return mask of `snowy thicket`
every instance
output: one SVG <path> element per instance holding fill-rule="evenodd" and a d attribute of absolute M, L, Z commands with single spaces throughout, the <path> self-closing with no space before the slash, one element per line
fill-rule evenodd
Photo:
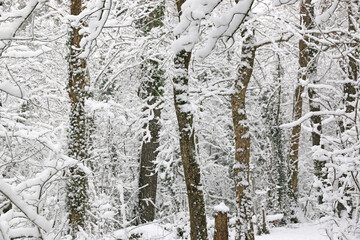
<path fill-rule="evenodd" d="M 180 74 L 174 63 L 175 54 L 183 51 L 192 53 L 187 74 L 188 80 L 186 112 L 191 112 L 195 141 L 197 161 L 199 165 L 204 196 L 209 238 L 214 231 L 214 211 L 228 212 L 231 239 L 235 239 L 236 211 L 237 206 L 234 181 L 235 147 L 234 129 L 230 99 L 235 92 L 234 83 L 237 79 L 243 48 L 247 38 L 244 29 L 253 29 L 254 38 L 249 47 L 256 49 L 252 76 L 246 91 L 246 112 L 251 142 L 249 191 L 252 203 L 251 215 L 255 234 L 266 233 L 264 227 L 285 226 L 295 221 L 319 223 L 325 230 L 324 239 L 358 239 L 360 235 L 360 147 L 358 89 L 360 74 L 360 2 L 356 0 L 336 1 L 309 0 L 314 9 L 313 29 L 307 30 L 301 27 L 299 12 L 303 0 L 226 1 L 185 0 L 179 17 L 176 1 L 114 0 L 87 0 L 81 14 L 76 16 L 70 14 L 70 1 L 54 0 L 0 0 L 0 240 L 21 239 L 71 239 L 66 201 L 67 195 L 68 170 L 75 166 L 83 171 L 88 179 L 87 192 L 89 200 L 86 216 L 87 222 L 77 235 L 79 239 L 149 239 L 161 236 L 165 239 L 189 239 L 190 233 L 188 198 L 179 142 L 178 124 L 174 106 L 173 79 Z M 68 93 L 69 32 L 72 27 L 81 27 L 81 59 L 86 59 L 89 81 L 85 103 L 87 131 L 86 138 L 89 143 L 88 156 L 84 162 L 69 156 L 68 149 L 70 103 Z M 158 155 L 154 161 L 158 175 L 155 220 L 150 224 L 138 224 L 139 212 L 138 206 L 140 159 L 142 144 L 151 139 L 151 131 L 146 124 L 153 119 L 155 106 L 161 109 Z M 301 128 L 299 155 L 298 198 L 295 206 L 290 196 L 289 159 L 291 128 L 300 124 Z M 308 70 L 299 68 L 299 39 L 310 38 L 308 45 L 317 50 L 311 61 L 317 65 L 316 73 L 307 81 L 297 81 L 301 73 Z M 148 74 L 160 71 L 165 82 L 155 91 L 160 91 L 155 104 L 149 106 L 153 96 L 141 97 L 144 82 L 154 78 Z M 302 86 L 303 111 L 300 119 L 293 121 L 293 99 L 296 86 Z M 159 23 L 148 22 L 149 16 L 160 8 L 164 11 Z M 313 147 L 311 135 L 315 132 L 321 135 L 321 144 Z M 319 105 L 321 110 L 316 112 L 310 110 L 309 100 Z M 321 116 L 321 131 L 312 121 L 314 116 Z M 318 174 L 314 168 L 315 160 L 325 163 Z M 316 99 L 310 98 L 309 89 L 316 91 Z M 150 27 L 143 23 L 156 25 Z"/>

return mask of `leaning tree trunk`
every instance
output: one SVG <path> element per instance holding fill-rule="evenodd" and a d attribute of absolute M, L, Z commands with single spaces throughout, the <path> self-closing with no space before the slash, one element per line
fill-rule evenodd
<path fill-rule="evenodd" d="M 190 234 L 191 240 L 207 240 L 207 228 L 205 210 L 205 205 L 202 186 L 200 176 L 200 167 L 197 159 L 195 143 L 195 130 L 193 126 L 193 113 L 191 109 L 191 105 L 189 100 L 188 85 L 189 78 L 188 73 L 188 69 L 191 56 L 192 54 L 183 50 L 177 54 L 174 61 L 175 63 L 176 75 L 173 79 L 174 89 L 174 102 L 180 135 L 180 149 L 186 184 L 189 207 L 190 215 Z"/>
<path fill-rule="evenodd" d="M 160 106 L 163 93 L 164 80 L 163 71 L 159 66 L 159 62 L 157 60 L 147 59 L 143 65 L 142 68 L 144 78 L 139 91 L 139 96 L 146 101 L 146 105 L 144 108 L 144 115 L 147 111 L 149 113 L 143 117 L 148 119 L 151 114 L 152 116 L 151 120 L 147 120 L 144 125 L 144 129 L 148 129 L 150 133 L 150 139 L 143 139 L 140 158 L 139 194 L 139 223 L 144 223 L 153 221 L 155 217 L 156 204 L 157 174 L 155 162 L 158 154 L 159 140 L 161 110 Z M 160 5 L 153 9 L 148 16 L 140 21 L 140 28 L 146 36 L 153 28 L 163 26 L 162 21 L 164 14 L 164 7 L 161 2 Z"/>
<path fill-rule="evenodd" d="M 301 118 L 302 114 L 302 110 L 303 100 L 302 95 L 304 91 L 304 85 L 302 84 L 308 80 L 308 67 L 311 60 L 311 50 L 308 45 L 310 38 L 306 34 L 299 42 L 299 64 L 300 66 L 298 80 L 294 95 L 293 112 L 293 120 L 295 121 Z M 298 170 L 299 150 L 299 146 L 301 129 L 301 125 L 299 124 L 292 128 L 290 147 L 290 151 L 288 165 L 289 189 L 289 196 L 292 200 L 293 205 L 297 205 L 298 191 Z M 301 27 L 305 30 L 310 29 L 312 25 L 311 13 L 310 9 L 311 9 L 312 0 L 303 0 L 300 4 L 300 23 Z"/>
<path fill-rule="evenodd" d="M 195 130 L 193 126 L 193 118 L 194 118 L 189 97 L 189 88 L 188 84 L 189 80 L 188 70 L 191 57 L 191 52 L 187 52 L 184 49 L 176 54 L 174 61 L 175 69 L 175 75 L 173 79 L 174 103 L 178 124 L 180 136 L 180 149 L 186 184 L 188 201 L 190 214 L 190 236 L 191 240 L 207 240 L 207 228 L 203 188 L 201 181 L 200 167 L 197 158 L 195 138 Z M 177 0 L 176 3 L 179 16 L 181 15 L 181 7 L 185 0 Z"/>
<path fill-rule="evenodd" d="M 87 67 L 86 60 L 78 57 L 81 52 L 80 43 L 82 36 L 79 32 L 80 28 L 78 27 L 71 27 L 69 45 L 70 52 L 68 60 L 69 62 L 69 68 L 68 91 L 71 105 L 70 120 L 70 125 L 68 139 L 69 156 L 79 161 L 79 163 L 85 164 L 85 161 L 88 157 L 88 149 L 86 135 L 86 119 L 84 106 L 85 104 L 85 99 L 87 95 L 86 90 L 89 80 L 86 68 Z M 86 210 L 89 208 L 88 203 L 87 186 L 88 182 L 86 174 L 83 169 L 76 166 L 69 168 L 67 187 L 67 203 L 69 223 L 70 227 L 69 231 L 73 238 L 75 238 L 80 229 L 85 228 L 86 214 Z M 82 10 L 82 0 L 71 0 L 71 15 L 79 15 Z"/>
<path fill-rule="evenodd" d="M 232 114 L 235 137 L 235 159 L 236 163 L 234 167 L 235 184 L 237 207 L 237 215 L 238 219 L 237 224 L 236 240 L 254 240 L 254 234 L 253 225 L 251 221 L 252 213 L 252 205 L 249 185 L 250 181 L 249 177 L 250 175 L 250 141 L 249 126 L 247 120 L 245 105 L 246 90 L 252 75 L 256 49 L 252 46 L 253 34 L 251 33 L 245 40 L 243 44 L 241 61 L 238 71 L 238 77 L 235 81 L 235 93 L 231 95 Z M 246 30 L 244 30 L 241 35 L 245 37 Z"/>

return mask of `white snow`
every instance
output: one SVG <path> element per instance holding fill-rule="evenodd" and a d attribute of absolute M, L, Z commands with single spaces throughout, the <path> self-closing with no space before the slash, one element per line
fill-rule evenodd
<path fill-rule="evenodd" d="M 328 9 L 323 13 L 319 16 L 316 17 L 315 20 L 316 23 L 319 24 L 326 22 L 333 14 L 337 7 L 339 3 L 339 0 L 335 0 L 329 9 Z"/>
<path fill-rule="evenodd" d="M 225 213 L 229 212 L 229 208 L 223 203 L 225 202 L 221 202 L 220 204 L 214 207 L 214 211 L 217 212 Z"/>
<path fill-rule="evenodd" d="M 196 57 L 198 60 L 202 60 L 208 56 L 214 48 L 217 42 L 220 38 L 225 37 L 226 41 L 231 38 L 243 22 L 245 18 L 250 10 L 254 1 L 255 0 L 241 0 L 226 13 L 219 18 L 213 19 L 214 27 L 210 33 L 207 39 L 204 47 L 197 52 Z"/>
<path fill-rule="evenodd" d="M 23 98 L 24 96 L 22 89 L 20 87 L 16 86 L 9 81 L 5 81 L 1 83 L 0 84 L 0 91 L 2 91 L 16 97 Z"/>
<path fill-rule="evenodd" d="M 273 215 L 267 215 L 266 217 L 266 221 L 270 222 L 280 220 L 282 219 L 284 215 L 282 214 L 275 214 Z"/>
<path fill-rule="evenodd" d="M 304 224 L 291 225 L 288 227 L 282 227 L 270 229 L 270 234 L 266 235 L 256 236 L 256 240 L 328 240 L 326 234 L 324 225 L 317 224 L 311 223 L 308 223 Z"/>
<path fill-rule="evenodd" d="M 151 239 L 172 240 L 176 239 L 176 234 L 170 232 L 166 230 L 161 226 L 157 224 L 151 223 L 153 224 L 148 224 L 136 227 L 132 227 L 125 230 L 126 229 L 119 230 L 115 232 L 114 233 L 114 237 L 118 239 L 127 239 L 132 235 L 138 234 L 142 236 L 141 237 L 136 239 L 148 240 Z"/>

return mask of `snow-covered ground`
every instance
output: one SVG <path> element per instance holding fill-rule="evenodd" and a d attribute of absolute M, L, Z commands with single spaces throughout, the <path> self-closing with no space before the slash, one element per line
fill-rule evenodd
<path fill-rule="evenodd" d="M 330 239 L 326 235 L 324 225 L 320 224 L 312 223 L 303 223 L 301 224 L 296 224 L 285 227 L 274 228 L 270 229 L 270 234 L 258 236 L 255 237 L 256 240 L 326 240 Z M 165 230 L 163 227 L 156 224 L 149 224 L 144 226 L 136 227 L 132 227 L 126 230 L 128 231 L 120 230 L 115 232 L 113 236 L 117 239 L 128 239 L 132 235 L 138 235 L 136 239 L 149 240 L 153 239 L 162 240 L 173 240 L 178 239 L 175 233 L 171 233 Z"/>
<path fill-rule="evenodd" d="M 258 236 L 256 236 L 256 240 L 327 240 L 329 239 L 326 234 L 325 231 L 325 226 L 320 224 L 312 223 L 304 223 L 300 224 L 292 225 L 285 227 L 274 228 L 270 229 L 270 234 Z"/>

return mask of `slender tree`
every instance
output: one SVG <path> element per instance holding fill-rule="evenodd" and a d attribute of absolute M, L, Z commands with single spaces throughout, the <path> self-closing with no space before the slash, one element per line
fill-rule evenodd
<path fill-rule="evenodd" d="M 175 70 L 175 76 L 173 77 L 174 99 L 174 103 L 180 136 L 180 149 L 186 184 L 190 216 L 190 236 L 191 240 L 207 240 L 207 228 L 204 197 L 199 164 L 197 157 L 195 138 L 195 130 L 193 124 L 193 120 L 194 118 L 189 97 L 189 76 L 188 71 L 191 57 L 191 53 L 184 50 L 179 51 L 174 58 Z M 179 16 L 182 14 L 181 7 L 184 4 L 185 0 L 177 0 L 176 3 Z"/>
<path fill-rule="evenodd" d="M 242 37 L 245 38 L 242 49 L 240 62 L 238 70 L 238 76 L 235 82 L 235 91 L 231 96 L 232 115 L 235 138 L 235 159 L 236 163 L 234 167 L 235 185 L 238 219 L 236 240 L 254 240 L 254 234 L 253 225 L 251 221 L 252 213 L 252 207 L 249 184 L 250 182 L 250 141 L 249 126 L 247 122 L 246 110 L 245 106 L 246 100 L 246 91 L 252 75 L 256 49 L 253 43 L 254 36 L 252 31 L 245 28 L 241 33 Z"/>
<path fill-rule="evenodd" d="M 293 120 L 296 121 L 302 116 L 303 101 L 304 83 L 309 80 L 309 74 L 313 74 L 315 70 L 310 64 L 315 51 L 309 47 L 310 37 L 306 33 L 299 41 L 299 66 L 300 66 L 297 85 L 294 93 L 293 108 Z M 299 146 L 301 130 L 301 125 L 298 124 L 292 128 L 288 166 L 289 188 L 289 194 L 295 206 L 298 198 L 298 180 L 299 162 L 298 164 L 299 156 Z M 311 29 L 313 25 L 313 11 L 312 0 L 302 0 L 300 3 L 300 25 L 303 30 Z M 320 139 L 318 135 L 318 128 L 313 135 L 313 140 L 315 144 Z M 318 109 L 318 105 L 311 101 L 311 106 L 314 111 Z M 319 121 L 319 119 L 313 119 L 313 123 Z M 312 89 L 310 94 L 313 94 Z"/>
<path fill-rule="evenodd" d="M 143 79 L 139 91 L 139 96 L 146 102 L 143 111 L 145 123 L 144 124 L 144 129 L 149 131 L 150 136 L 145 135 L 142 143 L 140 159 L 139 193 L 139 222 L 143 223 L 153 221 L 155 217 L 156 204 L 157 174 L 155 162 L 158 154 L 159 140 L 159 134 L 161 127 L 160 123 L 161 111 L 161 97 L 163 96 L 164 76 L 163 77 L 164 71 L 160 68 L 161 63 L 159 63 L 160 59 L 146 59 L 142 67 Z M 158 5 L 154 8 L 150 8 L 148 13 L 140 22 L 140 27 L 144 35 L 148 35 L 153 28 L 160 27 L 163 25 L 162 21 L 164 14 L 164 3 L 160 0 Z"/>
<path fill-rule="evenodd" d="M 70 32 L 69 47 L 70 52 L 68 58 L 69 67 L 68 90 L 71 105 L 70 116 L 70 125 L 68 137 L 68 142 L 69 156 L 70 156 L 79 161 L 80 164 L 85 164 L 89 154 L 88 150 L 86 125 L 85 100 L 87 96 L 86 86 L 89 84 L 89 76 L 87 70 L 87 63 L 85 59 L 78 56 L 82 53 L 80 42 L 83 37 L 80 33 L 80 26 L 71 26 Z M 77 165 L 70 168 L 68 173 L 67 194 L 67 201 L 68 215 L 70 227 L 70 233 L 74 239 L 81 228 L 85 228 L 86 218 L 86 212 L 88 208 L 88 199 L 87 190 L 88 180 L 85 171 Z M 82 12 L 83 6 L 83 0 L 71 0 L 70 8 L 71 14 L 77 16 Z"/>

